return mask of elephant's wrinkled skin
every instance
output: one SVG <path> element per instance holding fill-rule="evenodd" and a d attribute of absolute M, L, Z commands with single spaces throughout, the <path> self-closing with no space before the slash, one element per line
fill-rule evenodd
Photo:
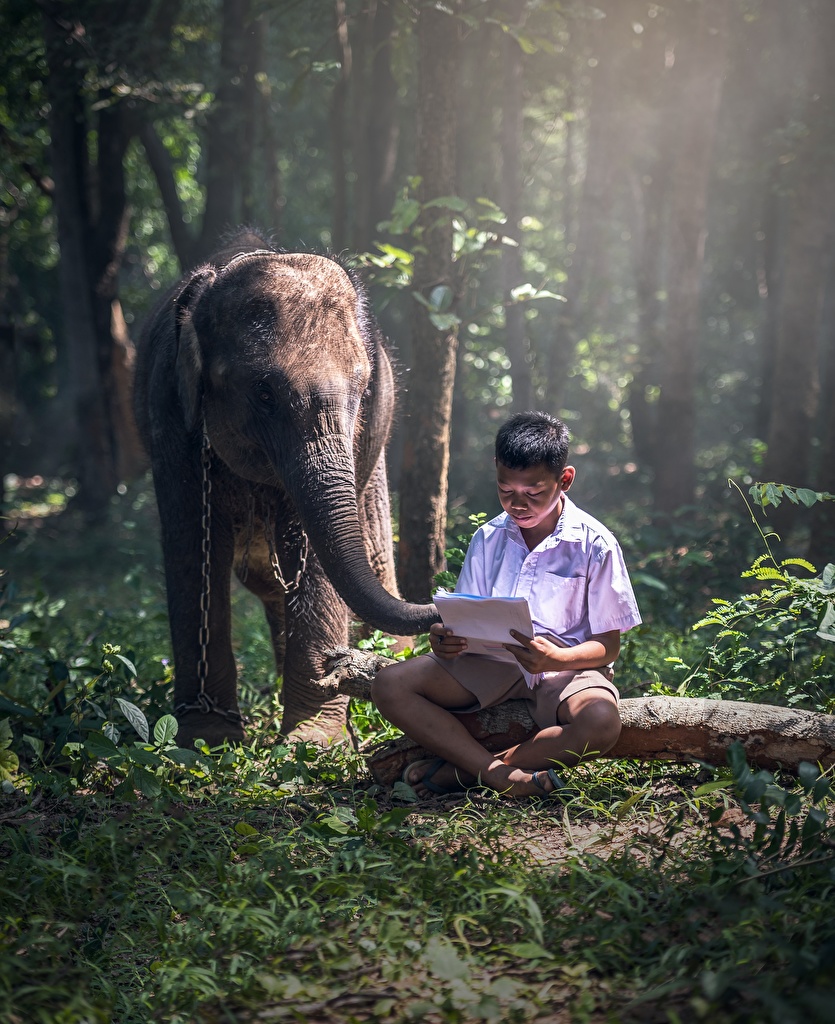
<path fill-rule="evenodd" d="M 336 261 L 318 255 L 274 252 L 253 232 L 241 231 L 214 258 L 188 275 L 159 305 L 143 329 L 137 361 L 135 404 L 140 433 L 150 456 L 159 510 L 175 668 L 175 702 L 180 744 L 201 736 L 211 743 L 244 737 L 237 714 L 236 669 L 231 643 L 230 586 L 232 569 L 264 605 L 283 682 L 283 733 L 314 717 L 324 733 L 333 736 L 344 723 L 345 702 L 340 698 L 323 703 L 315 681 L 323 676 L 325 652 L 348 641 L 348 606 L 359 620 L 389 633 L 412 636 L 438 619 L 433 605 L 410 605 L 398 598 L 394 574 L 385 456 L 394 404 L 394 386 L 390 363 L 362 292 Z M 210 588 L 205 692 L 214 710 L 189 709 L 198 699 L 205 511 L 201 448 L 204 422 L 211 449 Z M 275 549 L 284 580 L 293 581 L 303 564 L 306 534 L 310 549 L 296 589 L 286 596 L 270 565 L 270 551 Z"/>

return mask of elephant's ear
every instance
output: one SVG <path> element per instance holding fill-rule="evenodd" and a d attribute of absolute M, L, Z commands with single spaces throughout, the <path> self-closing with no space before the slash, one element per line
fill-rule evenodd
<path fill-rule="evenodd" d="M 199 422 L 202 399 L 202 379 L 203 359 L 199 341 L 193 322 L 193 313 L 199 300 L 215 280 L 216 272 L 213 267 L 204 267 L 195 271 L 175 300 L 175 328 L 177 344 L 176 369 L 178 393 L 185 413 L 187 430 L 194 430 Z"/>

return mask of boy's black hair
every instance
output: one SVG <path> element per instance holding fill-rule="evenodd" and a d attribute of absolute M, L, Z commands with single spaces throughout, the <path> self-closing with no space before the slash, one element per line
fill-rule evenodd
<path fill-rule="evenodd" d="M 533 466 L 543 464 L 558 478 L 568 462 L 569 440 L 569 431 L 562 421 L 544 412 L 531 411 L 514 415 L 498 430 L 495 443 L 495 459 L 509 469 L 527 469 Z"/>

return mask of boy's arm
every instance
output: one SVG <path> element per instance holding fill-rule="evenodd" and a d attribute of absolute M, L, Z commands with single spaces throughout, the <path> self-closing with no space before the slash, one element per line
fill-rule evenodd
<path fill-rule="evenodd" d="M 515 656 L 521 667 L 531 674 L 569 670 L 574 671 L 604 667 L 616 659 L 620 650 L 620 630 L 613 630 L 594 635 L 587 640 L 575 646 L 561 647 L 541 636 L 531 638 L 511 629 L 511 633 L 521 646 L 507 644 L 503 646 Z"/>

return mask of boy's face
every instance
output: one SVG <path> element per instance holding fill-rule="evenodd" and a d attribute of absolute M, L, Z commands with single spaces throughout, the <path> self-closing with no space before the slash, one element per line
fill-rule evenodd
<path fill-rule="evenodd" d="M 498 496 L 503 508 L 523 531 L 533 531 L 537 537 L 537 542 L 552 532 L 562 511 L 562 494 L 569 489 L 575 475 L 574 467 L 566 466 L 558 478 L 543 464 L 523 469 L 511 469 L 501 463 L 496 462 Z"/>

